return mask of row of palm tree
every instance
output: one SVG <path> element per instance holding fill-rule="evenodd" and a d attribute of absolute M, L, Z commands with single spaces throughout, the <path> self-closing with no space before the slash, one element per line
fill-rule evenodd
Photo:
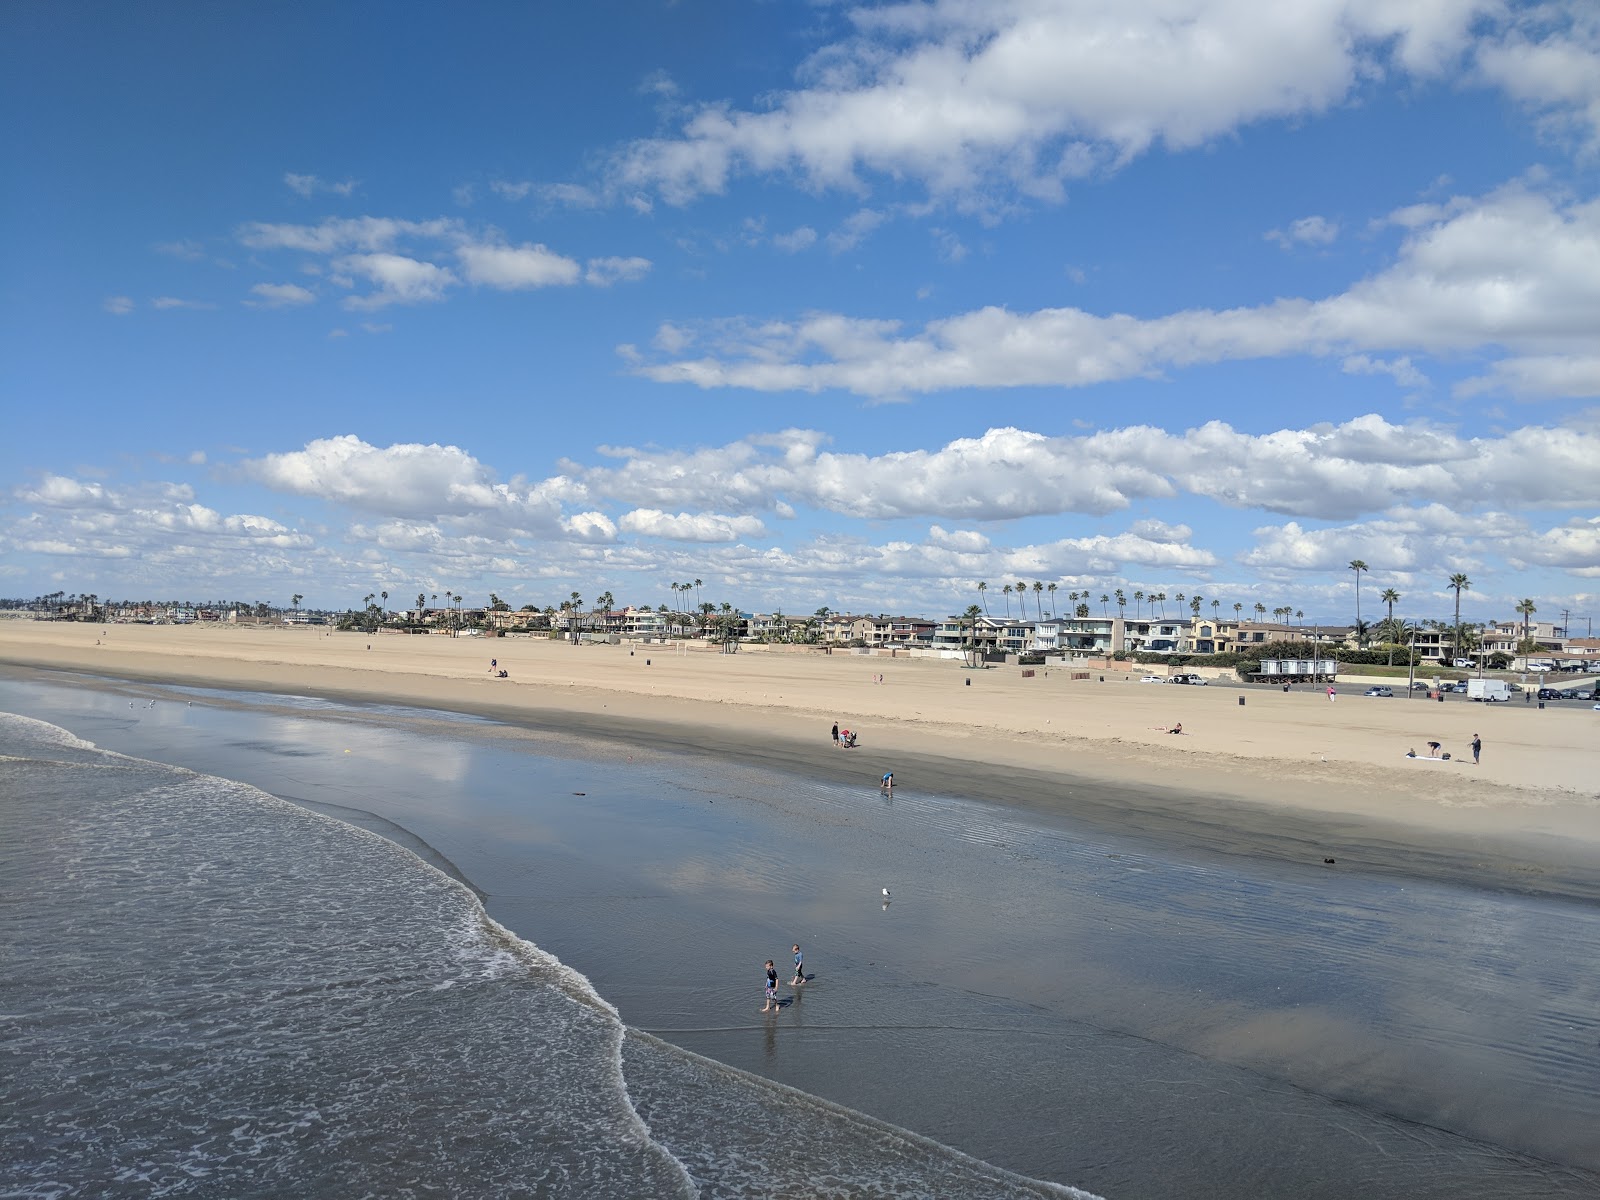
<path fill-rule="evenodd" d="M 1198 592 L 1190 597 L 1179 591 L 1170 596 L 1164 591 L 1146 592 L 1141 589 L 1132 593 L 1137 619 L 1141 619 L 1146 601 L 1152 606 L 1152 618 L 1165 620 L 1165 604 L 1170 598 L 1181 608 L 1186 604 L 1192 616 L 1197 617 L 1208 600 Z M 1010 597 L 1014 592 L 1024 599 L 1028 590 L 1033 590 L 1039 619 L 1044 620 L 1044 611 L 1040 602 L 1042 592 L 1050 592 L 1052 600 L 1051 616 L 1055 613 L 1054 597 L 1059 585 L 1035 582 L 1032 586 L 1020 581 L 1016 585 L 1006 584 L 1000 589 L 1007 599 L 1007 617 L 1010 617 Z M 1068 612 L 1080 618 L 1089 618 L 1094 597 L 1092 590 L 1067 592 Z M 1125 617 L 1130 596 L 1122 588 L 1107 593 L 1101 593 L 1098 599 L 1103 615 L 1108 616 L 1110 604 L 1115 603 L 1120 617 Z M 1290 616 L 1303 621 L 1304 611 L 1285 605 L 1270 610 L 1276 619 L 1287 623 Z M 979 582 L 976 587 L 983 605 L 981 613 L 988 616 L 987 594 L 990 589 L 988 582 Z M 1264 619 L 1268 611 L 1259 601 L 1253 606 L 1259 620 Z M 1211 599 L 1214 619 L 1220 619 L 1221 600 Z M 1233 606 L 1237 618 L 1241 616 L 1245 606 L 1236 602 Z M 1019 605 L 1019 615 L 1026 617 L 1026 608 Z"/>
<path fill-rule="evenodd" d="M 1465 573 L 1455 573 L 1449 576 L 1448 587 L 1455 593 L 1452 651 L 1452 657 L 1458 657 L 1464 648 L 1464 631 L 1461 619 L 1461 594 L 1471 588 L 1471 581 Z M 1369 571 L 1368 563 L 1360 559 L 1352 559 L 1347 567 L 1355 574 L 1356 625 L 1358 632 L 1358 646 L 1365 646 L 1364 626 L 1360 613 L 1360 575 Z M 1394 605 L 1403 598 L 1393 587 L 1385 589 L 1379 598 L 1388 606 L 1388 625 L 1394 627 Z M 1528 617 L 1538 609 L 1531 599 L 1524 599 L 1515 609 L 1524 616 L 1524 642 L 1528 641 Z"/>

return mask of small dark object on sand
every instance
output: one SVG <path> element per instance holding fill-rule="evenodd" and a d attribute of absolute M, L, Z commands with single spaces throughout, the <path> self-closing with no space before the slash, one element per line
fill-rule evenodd
<path fill-rule="evenodd" d="M 588 793 L 579 791 L 580 792 L 573 792 L 572 795 L 580 797 L 585 797 Z"/>
<path fill-rule="evenodd" d="M 1335 864 L 1336 860 L 1333 858 L 1324 858 L 1323 862 L 1330 865 Z"/>

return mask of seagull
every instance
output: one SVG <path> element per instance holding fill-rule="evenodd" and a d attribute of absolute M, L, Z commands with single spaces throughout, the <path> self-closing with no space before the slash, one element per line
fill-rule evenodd
<path fill-rule="evenodd" d="M 889 898 L 891 894 L 889 889 L 886 887 L 882 889 L 882 894 L 884 898 Z"/>

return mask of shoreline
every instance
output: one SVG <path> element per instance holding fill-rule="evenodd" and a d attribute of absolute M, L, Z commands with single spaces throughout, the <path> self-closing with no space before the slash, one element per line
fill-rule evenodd
<path fill-rule="evenodd" d="M 422 639 L 377 638 L 353 633 L 325 639 L 299 631 L 151 630 L 158 638 L 130 636 L 119 625 L 109 654 L 91 626 L 49 638 L 19 638 L 0 628 L 0 667 L 55 677 L 88 675 L 139 683 L 320 697 L 355 705 L 395 705 L 484 717 L 511 728 L 572 737 L 605 756 L 633 747 L 725 759 L 782 773 L 877 790 L 877 775 L 892 768 L 900 787 L 947 794 L 1211 855 L 1259 858 L 1592 901 L 1600 898 L 1600 804 L 1570 788 L 1515 788 L 1470 777 L 1471 763 L 1427 764 L 1451 773 L 1417 787 L 1408 761 L 1386 770 L 1350 762 L 1335 749 L 1293 758 L 1295 725 L 1326 717 L 1319 697 L 1224 688 L 1185 690 L 1077 682 L 1050 692 L 1025 688 L 1017 672 L 986 671 L 975 689 L 960 681 L 970 674 L 940 662 L 893 663 L 885 686 L 871 685 L 860 661 L 820 655 L 733 664 L 714 653 L 666 657 L 658 649 Z M 1188 729 L 1226 716 L 1283 733 L 1282 753 L 1271 758 L 1238 737 L 1221 750 L 1132 739 L 1057 733 L 1050 726 L 1102 701 L 1135 719 L 1182 705 Z M 816 695 L 837 692 L 841 721 L 864 732 L 860 748 L 835 751 L 828 736 L 829 710 L 813 713 Z M 514 684 L 460 672 L 492 656 L 513 662 Z M 1352 701 L 1354 717 L 1402 715 L 1405 700 Z M 1585 713 L 1560 713 L 1538 725 L 1582 737 Z M 1527 718 L 1533 713 L 1463 712 L 1464 703 L 1433 719 Z M 1534 752 L 1595 757 L 1557 743 Z M 1344 731 L 1353 742 L 1366 732 L 1358 725 Z M 1489 734 L 1490 754 L 1507 739 Z M 334 662 L 294 661 L 320 653 Z"/>

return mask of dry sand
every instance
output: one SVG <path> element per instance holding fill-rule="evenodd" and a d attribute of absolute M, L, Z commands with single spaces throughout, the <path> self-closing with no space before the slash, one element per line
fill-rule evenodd
<path fill-rule="evenodd" d="M 669 646 L 578 646 L 541 640 L 333 633 L 310 627 L 88 625 L 0 620 L 0 663 L 148 681 L 304 695 L 481 713 L 520 726 L 710 753 L 873 786 L 883 770 L 894 770 L 897 786 L 949 791 L 1241 852 L 1310 857 L 1324 851 L 1343 862 L 1446 875 L 1488 875 L 1486 882 L 1587 892 L 1600 881 L 1600 715 L 1588 709 L 1363 697 L 1349 684 L 1332 704 L 1321 690 L 1143 685 L 1134 674 L 1096 671 L 1083 681 L 1056 667 L 1026 679 L 1016 667 L 971 671 L 954 662 L 745 648 L 735 655 Z M 828 732 L 833 720 L 862 734 L 858 750 L 834 750 Z M 1449 762 L 1406 759 L 1431 739 L 1453 754 Z M 1475 731 L 1484 738 L 1483 764 L 1473 766 L 1469 745 Z M 508 680 L 490 676 L 491 657 L 511 673 Z"/>

